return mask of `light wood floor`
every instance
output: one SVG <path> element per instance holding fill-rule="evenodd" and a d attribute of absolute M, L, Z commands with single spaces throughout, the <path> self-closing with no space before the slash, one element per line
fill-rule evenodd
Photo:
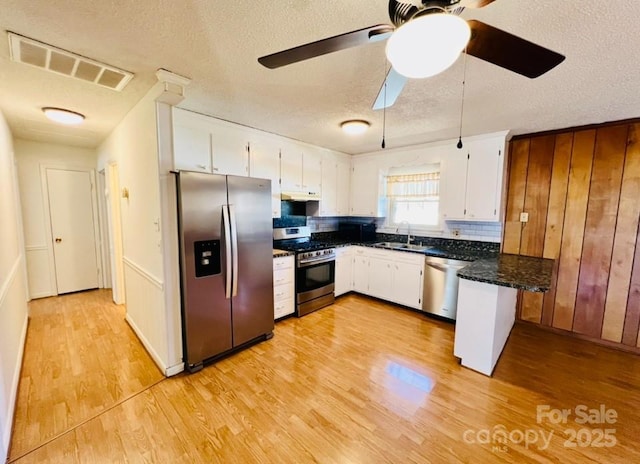
<path fill-rule="evenodd" d="M 70 430 L 14 462 L 23 463 L 67 462 L 346 463 L 560 462 L 567 463 L 599 462 L 616 463 L 640 462 L 640 357 L 542 331 L 532 326 L 516 326 L 492 379 L 459 366 L 453 355 L 453 326 L 364 297 L 350 295 L 339 299 L 336 304 L 299 319 L 288 319 L 277 324 L 274 338 L 223 360 L 194 375 L 181 375 L 153 384 L 158 378 L 148 373 L 147 356 L 131 347 L 143 360 L 139 361 L 140 374 L 134 367 L 104 378 L 104 404 L 79 407 L 90 415 L 101 408 L 104 412 L 74 427 L 66 414 L 77 406 L 75 393 L 64 400 L 67 413 L 30 399 L 52 395 L 48 369 L 39 369 L 33 351 L 44 353 L 62 349 L 62 336 L 29 339 L 24 369 L 30 380 L 29 388 L 21 387 L 18 410 L 22 411 L 16 419 L 11 461 L 20 456 L 31 430 L 41 430 L 53 416 Z M 577 424 L 574 409 L 581 405 L 596 409 L 602 404 L 618 413 L 615 424 Z M 90 300 L 102 297 L 99 292 L 47 300 L 57 307 L 44 312 L 56 313 L 77 305 L 88 309 Z M 566 423 L 552 424 L 548 419 L 536 420 L 537 406 L 573 410 Z M 115 346 L 131 338 L 117 308 L 111 307 L 122 325 L 112 329 Z M 118 402 L 113 393 L 124 389 L 115 383 L 140 386 L 140 393 Z M 76 327 L 87 323 L 82 311 L 71 317 L 42 315 Z M 57 376 L 72 385 L 73 365 L 57 369 Z M 491 440 L 491 433 L 500 430 L 507 433 L 505 443 Z M 85 347 L 84 357 L 99 356 L 90 346 Z M 535 436 L 539 441 L 525 445 L 520 438 Z M 58 334 L 65 330 L 50 323 L 50 333 Z M 615 447 L 597 447 L 612 438 L 616 441 Z M 547 448 L 542 444 L 541 432 L 551 440 Z M 33 315 L 30 334 L 39 315 Z"/>

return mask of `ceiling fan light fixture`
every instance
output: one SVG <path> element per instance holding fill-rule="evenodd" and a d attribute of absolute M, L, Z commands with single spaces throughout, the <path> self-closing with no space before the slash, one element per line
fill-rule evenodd
<path fill-rule="evenodd" d="M 76 125 L 80 124 L 84 121 L 85 117 L 83 114 L 60 108 L 50 107 L 43 107 L 42 110 L 47 118 L 53 121 L 61 124 L 70 125 Z"/>
<path fill-rule="evenodd" d="M 370 126 L 370 122 L 363 120 L 348 120 L 341 123 L 341 127 L 344 132 L 349 135 L 360 135 L 366 132 Z"/>
<path fill-rule="evenodd" d="M 465 20 L 456 15 L 444 13 L 433 13 L 422 15 L 407 22 L 397 29 L 388 40 L 386 47 L 386 54 L 387 58 L 397 72 L 402 75 L 409 78 L 426 78 L 436 75 L 450 67 L 457 59 L 468 43 L 471 35 L 470 27 Z"/>

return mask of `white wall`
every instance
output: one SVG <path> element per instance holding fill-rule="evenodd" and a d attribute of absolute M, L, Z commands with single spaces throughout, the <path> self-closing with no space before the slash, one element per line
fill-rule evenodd
<path fill-rule="evenodd" d="M 40 167 L 44 165 L 55 166 L 61 168 L 72 168 L 95 169 L 96 163 L 96 150 L 69 146 L 16 139 L 14 147 L 18 168 L 18 176 L 20 188 L 20 196 L 22 200 L 22 213 L 24 220 L 24 230 L 29 292 L 30 298 L 40 298 L 57 294 L 52 277 L 54 273 L 54 264 L 51 259 L 52 254 L 51 243 L 47 238 L 47 231 L 50 227 L 45 215 L 45 205 L 43 193 Z"/>
<path fill-rule="evenodd" d="M 179 307 L 170 307 L 165 298 L 166 292 L 162 234 L 161 205 L 156 98 L 164 91 L 160 83 L 152 89 L 128 114 L 98 149 L 98 171 L 113 162 L 118 166 L 120 191 L 111 193 L 119 196 L 121 209 L 121 223 L 124 259 L 124 273 L 127 320 L 159 367 L 167 376 L 182 370 L 182 354 L 180 341 L 175 342 L 175 333 L 180 331 L 180 327 L 174 327 L 175 314 Z M 129 193 L 129 198 L 124 198 L 121 193 L 125 188 Z"/>
<path fill-rule="evenodd" d="M 2 113 L 0 111 L 0 462 L 5 462 L 8 452 L 14 411 L 27 326 L 27 301 L 24 265 L 24 250 L 22 234 L 22 225 L 19 206 L 19 197 L 11 134 Z"/>

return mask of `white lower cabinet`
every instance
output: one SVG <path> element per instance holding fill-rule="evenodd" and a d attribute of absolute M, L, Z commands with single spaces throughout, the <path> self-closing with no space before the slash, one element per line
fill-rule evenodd
<path fill-rule="evenodd" d="M 352 280 L 352 290 L 361 293 L 417 309 L 422 309 L 424 272 L 425 258 L 423 254 L 378 249 L 366 247 L 354 246 L 352 252 L 353 257 Z"/>
<path fill-rule="evenodd" d="M 353 258 L 352 247 L 342 247 L 336 249 L 335 272 L 335 284 L 334 295 L 337 296 L 347 293 L 352 290 L 353 268 Z"/>
<path fill-rule="evenodd" d="M 294 256 L 285 256 L 283 257 L 275 257 L 273 261 L 274 307 L 274 319 L 278 319 L 294 313 L 295 309 L 295 305 L 294 301 L 295 295 L 295 279 Z"/>

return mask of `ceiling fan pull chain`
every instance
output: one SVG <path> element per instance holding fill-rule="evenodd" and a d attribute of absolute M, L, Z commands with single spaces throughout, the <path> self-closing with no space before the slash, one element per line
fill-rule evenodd
<path fill-rule="evenodd" d="M 465 46 L 465 48 L 464 55 L 463 70 L 462 93 L 461 107 L 460 116 L 459 135 L 459 139 L 457 145 L 456 145 L 458 149 L 463 149 L 463 144 L 461 139 L 463 119 L 465 90 L 466 78 L 467 51 Z"/>
<path fill-rule="evenodd" d="M 387 76 L 386 63 L 385 61 L 384 72 L 385 70 L 384 77 L 384 94 L 383 98 L 384 102 L 383 109 L 383 130 L 381 148 L 384 149 L 386 148 L 385 136 L 386 134 L 386 111 L 387 103 L 386 105 L 387 89 Z"/>

